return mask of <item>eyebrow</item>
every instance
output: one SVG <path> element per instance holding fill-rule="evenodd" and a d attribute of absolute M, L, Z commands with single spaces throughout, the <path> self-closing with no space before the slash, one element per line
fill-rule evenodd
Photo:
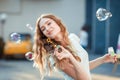
<path fill-rule="evenodd" d="M 48 23 L 50 20 L 47 20 L 44 24 Z M 41 29 L 45 26 L 41 26 L 41 28 L 39 29 Z"/>

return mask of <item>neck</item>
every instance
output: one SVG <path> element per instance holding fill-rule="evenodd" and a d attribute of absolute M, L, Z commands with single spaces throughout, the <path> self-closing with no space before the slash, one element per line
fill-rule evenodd
<path fill-rule="evenodd" d="M 61 34 L 56 34 L 58 35 L 54 38 L 56 41 L 60 41 L 61 42 L 63 38 Z"/>
<path fill-rule="evenodd" d="M 58 34 L 54 39 L 57 41 L 61 42 L 61 45 L 65 45 L 63 38 L 64 37 L 60 34 Z"/>

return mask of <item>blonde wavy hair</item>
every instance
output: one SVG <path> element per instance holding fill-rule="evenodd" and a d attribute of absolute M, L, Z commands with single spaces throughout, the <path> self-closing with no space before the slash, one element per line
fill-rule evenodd
<path fill-rule="evenodd" d="M 47 37 L 43 34 L 40 28 L 40 22 L 42 18 L 49 18 L 53 20 L 57 23 L 61 30 L 63 38 L 64 43 L 65 41 L 66 46 L 62 46 L 65 48 L 70 51 L 73 56 L 74 56 L 76 60 L 80 61 L 80 59 L 75 53 L 75 52 L 72 47 L 68 37 L 68 33 L 66 29 L 65 25 L 63 25 L 63 24 L 59 18 L 52 14 L 44 14 L 42 15 L 37 19 L 36 24 L 34 39 L 33 51 L 34 53 L 34 62 L 37 66 L 40 71 L 40 73 L 42 76 L 46 74 L 44 73 L 49 73 L 47 72 L 52 71 L 53 67 L 52 68 L 51 64 L 49 60 L 50 54 L 51 53 L 49 49 L 48 51 L 47 48 L 49 48 L 49 45 L 46 49 L 45 46 L 45 44 L 49 43 L 46 41 Z M 61 66 L 65 64 L 62 64 L 62 62 L 68 60 L 66 59 L 59 60 L 55 57 L 53 57 L 55 61 L 55 66 L 58 68 L 62 68 Z M 61 45 L 61 42 L 58 42 L 54 40 L 51 40 L 55 43 Z M 53 50 L 54 52 L 54 49 Z"/>

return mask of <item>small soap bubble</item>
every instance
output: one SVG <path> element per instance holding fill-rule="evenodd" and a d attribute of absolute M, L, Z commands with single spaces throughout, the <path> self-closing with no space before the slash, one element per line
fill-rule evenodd
<path fill-rule="evenodd" d="M 27 52 L 25 55 L 26 59 L 32 61 L 34 59 L 33 54 L 32 52 Z"/>
<path fill-rule="evenodd" d="M 26 24 L 26 27 L 30 29 L 32 32 L 33 28 L 30 24 Z"/>
<path fill-rule="evenodd" d="M 15 32 L 11 34 L 10 37 L 11 40 L 17 42 L 15 43 L 20 43 L 21 39 L 20 34 Z"/>
<path fill-rule="evenodd" d="M 96 12 L 96 16 L 99 21 L 104 21 L 111 17 L 112 17 L 111 11 L 110 13 L 108 10 L 107 10 L 103 8 L 99 8 Z"/>

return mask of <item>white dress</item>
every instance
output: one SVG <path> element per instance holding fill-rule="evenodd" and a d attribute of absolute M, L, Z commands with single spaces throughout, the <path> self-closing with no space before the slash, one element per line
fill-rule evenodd
<path fill-rule="evenodd" d="M 69 36 L 70 41 L 72 45 L 76 50 L 76 52 L 78 55 L 78 57 L 79 55 L 81 59 L 81 63 L 84 67 L 87 73 L 90 75 L 89 62 L 88 57 L 88 53 L 81 47 L 79 42 L 80 40 L 78 36 L 77 36 L 73 33 L 72 32 Z M 73 78 L 67 75 L 67 74 L 60 70 L 59 72 L 62 74 L 65 80 L 75 80 Z"/>

